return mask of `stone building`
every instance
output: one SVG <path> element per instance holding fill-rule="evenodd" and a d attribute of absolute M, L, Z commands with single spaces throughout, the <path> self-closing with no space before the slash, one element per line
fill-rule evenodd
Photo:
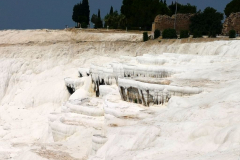
<path fill-rule="evenodd" d="M 232 30 L 232 29 L 236 31 L 236 33 L 238 33 L 239 35 L 240 31 L 240 12 L 236 12 L 238 13 L 233 13 L 227 18 L 226 19 L 223 25 L 223 29 L 222 31 L 223 35 L 228 35 L 230 30 Z"/>
<path fill-rule="evenodd" d="M 174 28 L 175 19 L 175 15 L 172 16 L 172 17 L 165 15 L 157 15 L 152 25 L 152 31 L 156 31 L 154 30 L 159 29 L 161 31 L 165 30 L 163 29 Z M 176 28 L 177 32 L 180 32 L 182 30 L 189 30 L 190 20 L 191 17 L 195 15 L 193 14 L 177 14 L 176 23 Z"/>

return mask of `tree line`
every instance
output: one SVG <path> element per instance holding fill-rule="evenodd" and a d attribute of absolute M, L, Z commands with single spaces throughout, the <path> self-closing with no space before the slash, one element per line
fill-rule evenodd
<path fill-rule="evenodd" d="M 208 7 L 203 11 L 197 11 L 197 7 L 188 3 L 186 5 L 174 2 L 169 5 L 168 6 L 166 0 L 123 0 L 121 8 L 119 14 L 117 10 L 114 11 L 113 7 L 111 6 L 108 14 L 102 19 L 100 10 L 98 10 L 98 14 L 93 14 L 90 20 L 90 12 L 88 0 L 84 0 L 73 7 L 73 13 L 72 18 L 77 24 L 81 24 L 81 27 L 86 27 L 89 25 L 90 21 L 94 24 L 94 28 L 105 28 L 109 27 L 111 29 L 125 29 L 125 28 L 137 30 L 151 30 L 152 26 L 152 23 L 157 15 L 167 15 L 172 16 L 175 12 L 180 13 L 190 13 L 195 14 L 191 19 L 190 32 L 202 32 L 198 34 L 207 34 L 211 35 L 220 34 L 222 27 L 222 21 L 224 17 L 222 13 L 218 12 L 215 8 Z M 240 12 L 240 0 L 232 0 L 225 8 L 224 12 L 227 18 L 232 12 Z M 177 5 L 177 11 L 175 10 Z"/>

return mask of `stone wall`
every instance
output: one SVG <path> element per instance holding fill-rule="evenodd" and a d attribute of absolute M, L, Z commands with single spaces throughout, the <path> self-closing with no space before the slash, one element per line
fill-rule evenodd
<path fill-rule="evenodd" d="M 236 33 L 238 33 L 239 35 L 240 31 L 240 12 L 236 12 L 238 13 L 233 13 L 227 18 L 226 19 L 223 25 L 223 29 L 222 32 L 224 35 L 228 35 L 230 30 L 232 30 L 232 29 L 236 31 Z"/>
<path fill-rule="evenodd" d="M 174 14 L 172 17 L 165 15 L 157 15 L 152 26 L 152 31 L 156 31 L 154 30 L 159 29 L 161 31 L 165 30 L 163 29 L 174 28 L 175 16 Z M 176 28 L 177 32 L 180 32 L 182 30 L 189 30 L 190 20 L 190 18 L 195 14 L 177 14 L 176 23 Z"/>

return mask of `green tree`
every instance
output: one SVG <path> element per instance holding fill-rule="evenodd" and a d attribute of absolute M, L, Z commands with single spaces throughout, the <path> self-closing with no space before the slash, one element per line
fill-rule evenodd
<path fill-rule="evenodd" d="M 110 29 L 121 29 L 119 28 L 123 29 L 126 25 L 126 17 L 122 14 L 119 15 L 117 11 L 114 11 L 113 14 L 107 14 L 104 19 L 105 23 L 105 27 L 109 26 Z"/>
<path fill-rule="evenodd" d="M 81 13 L 82 9 L 81 10 L 82 5 L 81 2 L 79 3 L 75 5 L 74 4 L 73 11 L 72 20 L 77 23 L 80 23 L 79 16 L 80 15 L 82 15 L 82 11 Z"/>
<path fill-rule="evenodd" d="M 95 14 L 93 14 L 91 18 L 91 21 L 94 25 L 95 30 L 97 28 L 96 24 L 98 23 L 98 16 Z"/>
<path fill-rule="evenodd" d="M 162 38 L 165 39 L 176 39 L 177 38 L 177 34 L 175 29 L 165 29 L 162 33 Z"/>
<path fill-rule="evenodd" d="M 111 6 L 109 14 L 112 15 L 113 13 L 113 7 Z"/>
<path fill-rule="evenodd" d="M 196 13 L 197 11 L 197 7 L 195 6 L 193 6 L 188 3 L 187 5 L 183 5 L 179 3 L 177 3 L 177 13 L 183 13 L 181 14 L 192 13 Z M 168 6 L 171 12 L 171 15 L 175 14 L 176 8 L 176 1 L 174 5 L 172 1 L 172 4 Z"/>
<path fill-rule="evenodd" d="M 223 14 L 219 12 L 218 13 L 216 9 L 209 7 L 208 7 L 202 12 L 200 12 L 195 15 L 196 16 L 191 17 L 190 21 L 191 21 L 190 29 L 191 33 L 193 33 L 197 31 L 203 33 L 201 34 L 206 34 L 210 36 L 208 37 L 216 37 L 216 34 L 220 34 L 222 30 L 222 26 Z"/>
<path fill-rule="evenodd" d="M 193 33 L 193 38 L 202 38 L 202 31 L 200 31 L 194 30 Z"/>
<path fill-rule="evenodd" d="M 229 38 L 236 38 L 236 31 L 234 30 L 230 30 L 229 33 Z"/>
<path fill-rule="evenodd" d="M 121 8 L 121 12 L 124 16 L 125 14 L 127 25 L 128 26 L 132 25 L 134 22 L 134 16 L 136 15 L 133 15 L 133 0 L 123 0 Z"/>
<path fill-rule="evenodd" d="M 230 16 L 231 12 L 232 13 L 240 12 L 240 0 L 232 0 L 231 2 L 226 5 L 224 12 L 227 17 Z"/>
<path fill-rule="evenodd" d="M 181 40 L 183 38 L 188 38 L 189 36 L 189 31 L 187 30 L 181 30 L 180 32 L 180 36 Z"/>
<path fill-rule="evenodd" d="M 98 21 L 96 25 L 97 25 L 97 28 L 102 28 L 103 27 L 103 23 L 101 19 L 101 17 L 100 8 L 98 11 Z"/>
<path fill-rule="evenodd" d="M 197 11 L 197 7 L 195 6 L 193 6 L 188 3 L 186 4 L 188 5 L 182 5 L 179 11 L 179 13 L 196 13 Z"/>
<path fill-rule="evenodd" d="M 74 5 L 73 9 L 72 20 L 77 23 L 83 24 L 82 26 L 86 27 L 89 23 L 89 16 L 90 12 L 88 0 L 83 0 L 83 1 L 75 5 Z"/>
<path fill-rule="evenodd" d="M 148 41 L 148 32 L 143 32 L 143 39 L 144 43 L 146 41 Z"/>
<path fill-rule="evenodd" d="M 88 0 L 82 0 L 82 11 L 83 9 L 82 13 L 83 11 L 83 16 L 86 17 L 86 23 L 89 24 L 90 20 L 90 9 Z"/>
<path fill-rule="evenodd" d="M 165 14 L 169 15 L 170 12 L 167 6 L 162 2 L 158 0 L 123 0 L 123 3 L 121 8 L 121 12 L 126 18 L 126 23 L 129 29 L 130 28 L 135 28 L 135 29 L 140 27 L 146 30 L 150 30 L 152 26 L 152 23 L 157 14 Z"/>

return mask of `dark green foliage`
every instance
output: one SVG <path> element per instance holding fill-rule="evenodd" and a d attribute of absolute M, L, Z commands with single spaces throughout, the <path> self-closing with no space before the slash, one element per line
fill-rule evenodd
<path fill-rule="evenodd" d="M 231 12 L 232 13 L 240 12 L 240 0 L 232 0 L 230 3 L 229 2 L 225 8 L 224 12 L 227 17 L 230 16 Z"/>
<path fill-rule="evenodd" d="M 99 20 L 97 15 L 95 14 L 93 14 L 91 18 L 91 21 L 94 25 L 95 23 L 94 28 L 96 29 L 97 28 L 96 24 L 98 23 L 98 19 Z"/>
<path fill-rule="evenodd" d="M 98 15 L 94 14 L 92 16 L 91 21 L 94 25 L 95 30 L 96 29 L 99 28 L 103 28 L 103 23 L 101 19 L 101 17 L 100 8 L 98 11 Z"/>
<path fill-rule="evenodd" d="M 101 19 L 101 17 L 100 8 L 98 11 L 98 20 L 96 24 L 95 24 L 97 28 L 103 28 L 103 23 Z"/>
<path fill-rule="evenodd" d="M 158 39 L 156 38 L 160 37 L 161 33 L 160 34 L 160 30 L 156 29 L 154 32 L 154 39 Z"/>
<path fill-rule="evenodd" d="M 88 0 L 83 0 L 83 1 L 75 5 L 74 4 L 73 11 L 72 20 L 77 23 L 81 23 L 80 24 L 82 23 L 89 24 L 89 16 L 90 12 Z"/>
<path fill-rule="evenodd" d="M 81 28 L 87 28 L 88 26 L 88 24 L 84 22 L 82 23 L 81 24 Z"/>
<path fill-rule="evenodd" d="M 108 25 L 110 29 L 124 29 L 126 25 L 126 19 L 124 15 L 122 14 L 119 15 L 117 11 L 114 11 L 113 14 L 107 14 L 104 19 L 105 23 L 105 27 L 104 25 L 105 29 Z"/>
<path fill-rule="evenodd" d="M 176 39 L 177 38 L 177 34 L 175 29 L 165 29 L 162 33 L 162 38 L 165 39 Z"/>
<path fill-rule="evenodd" d="M 133 28 L 137 27 L 137 28 L 141 27 L 144 30 L 151 30 L 152 24 L 152 23 L 157 15 L 160 14 L 165 15 L 163 14 L 169 15 L 170 13 L 170 11 L 166 5 L 162 2 L 158 0 L 123 0 L 121 8 L 121 12 L 126 18 L 126 24 L 128 28 Z"/>
<path fill-rule="evenodd" d="M 111 6 L 109 14 L 112 15 L 113 13 L 113 7 Z"/>
<path fill-rule="evenodd" d="M 236 38 L 236 31 L 234 30 L 230 30 L 229 33 L 229 38 Z"/>
<path fill-rule="evenodd" d="M 194 30 L 193 33 L 193 38 L 202 38 L 202 31 L 200 31 Z"/>
<path fill-rule="evenodd" d="M 86 17 L 86 22 L 84 23 L 89 24 L 90 18 L 90 9 L 88 0 L 82 0 L 82 11 L 83 9 L 82 13 L 83 11 L 83 16 Z"/>
<path fill-rule="evenodd" d="M 184 13 L 182 14 L 187 13 L 197 13 L 197 7 L 195 6 L 190 5 L 189 3 L 186 5 L 184 5 L 177 3 L 177 13 Z M 171 12 L 171 15 L 175 14 L 176 8 L 176 3 L 171 2 L 173 3 L 172 4 L 168 6 Z"/>
<path fill-rule="evenodd" d="M 216 38 L 217 34 L 216 35 L 216 30 L 211 30 L 210 32 L 209 30 L 208 37 L 211 38 Z"/>
<path fill-rule="evenodd" d="M 146 41 L 148 41 L 148 32 L 143 32 L 143 39 L 144 43 Z"/>
<path fill-rule="evenodd" d="M 187 30 L 183 30 L 181 31 L 180 32 L 180 38 L 188 38 L 189 36 L 189 31 Z"/>
<path fill-rule="evenodd" d="M 222 26 L 223 14 L 219 12 L 213 8 L 209 7 L 208 7 L 202 12 L 200 12 L 193 16 L 190 20 L 191 21 L 190 28 L 191 33 L 192 33 L 198 37 L 200 37 L 196 35 L 206 34 L 210 37 L 216 37 L 216 34 L 220 34 L 222 31 Z M 197 33 L 195 32 L 201 32 L 201 34 Z"/>

